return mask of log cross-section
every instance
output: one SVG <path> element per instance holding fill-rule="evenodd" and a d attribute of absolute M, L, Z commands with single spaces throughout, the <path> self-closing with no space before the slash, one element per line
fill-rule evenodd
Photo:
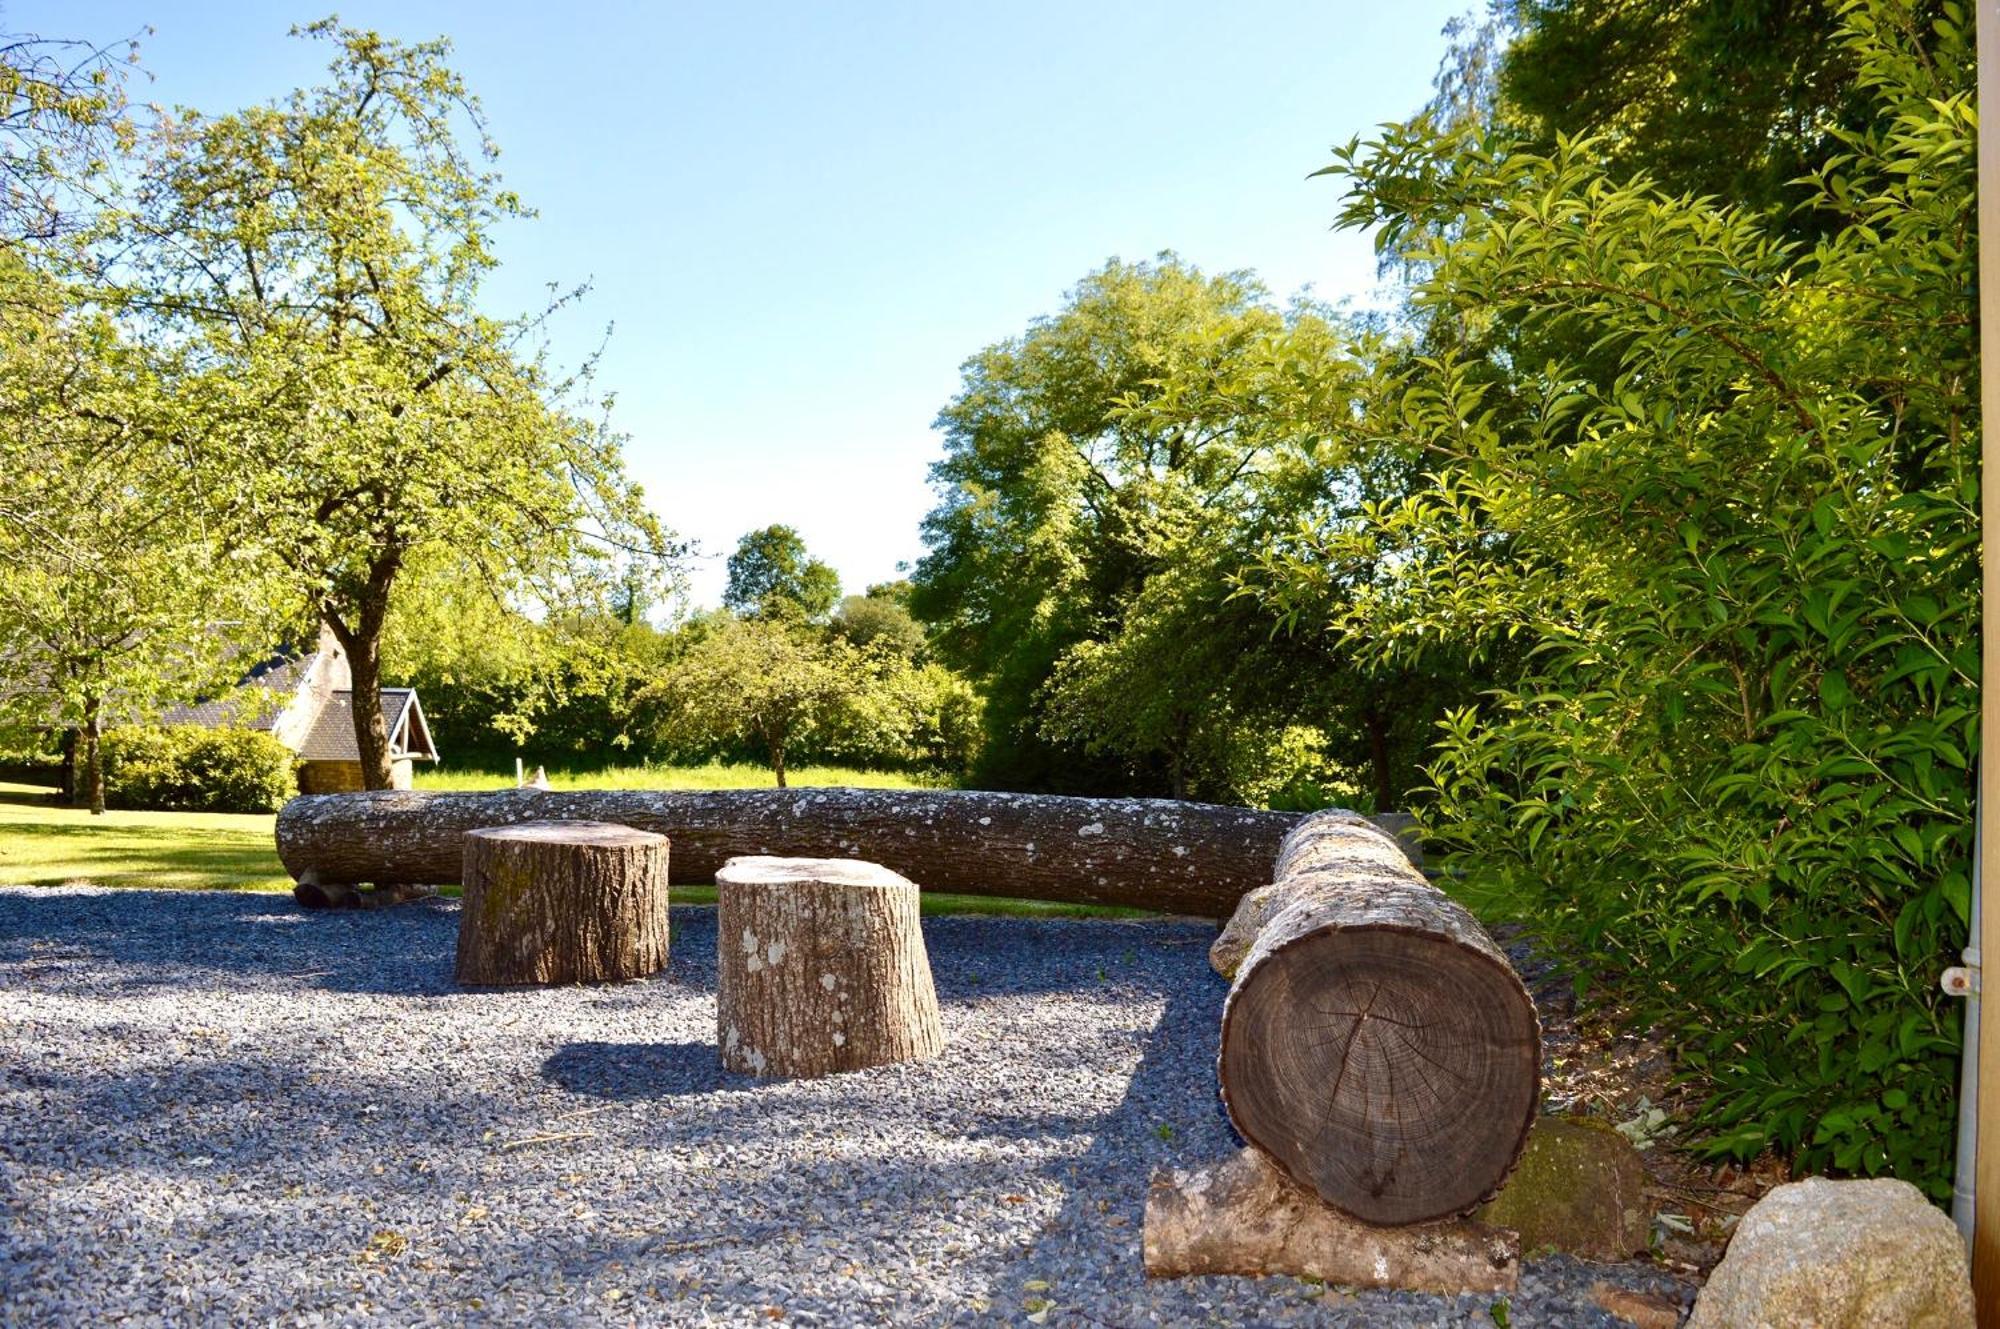
<path fill-rule="evenodd" d="M 1415 871 L 1393 839 L 1356 814 L 1332 811 L 1306 817 L 1281 845 L 1273 888 L 1247 898 L 1225 934 L 1254 934 L 1224 1007 L 1219 1073 L 1225 1105 L 1243 1139 L 1267 1153 L 1286 1174 L 1354 1218 L 1380 1225 L 1427 1222 L 1466 1213 L 1495 1192 L 1520 1154 L 1539 1100 L 1539 1027 L 1532 999 L 1501 951 L 1473 918 Z"/>
<path fill-rule="evenodd" d="M 362 882 L 443 885 L 460 881 L 463 837 L 474 829 L 526 821 L 605 820 L 672 837 L 675 883 L 707 883 L 730 857 L 761 854 L 823 858 L 859 858 L 880 863 L 929 890 L 1129 906 L 1217 918 L 1227 917 L 1245 891 L 1270 882 L 1279 840 L 1299 819 L 1293 814 L 1151 799 L 1097 799 L 974 791 L 815 788 L 711 791 L 390 791 L 295 798 L 279 813 L 276 844 L 288 872 L 327 885 Z"/>

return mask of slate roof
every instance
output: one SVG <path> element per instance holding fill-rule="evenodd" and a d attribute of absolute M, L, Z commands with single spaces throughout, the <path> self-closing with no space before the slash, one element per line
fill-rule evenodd
<path fill-rule="evenodd" d="M 356 762 L 360 757 L 354 731 L 353 694 L 349 691 L 332 692 L 300 749 L 299 756 L 306 761 Z M 380 701 L 392 759 L 435 760 L 437 756 L 413 688 L 385 688 L 380 690 Z"/>
<path fill-rule="evenodd" d="M 169 710 L 160 720 L 166 725 L 194 725 L 210 728 L 271 729 L 299 686 L 314 657 L 309 654 L 278 654 L 252 668 L 242 679 L 239 688 L 216 698 Z"/>

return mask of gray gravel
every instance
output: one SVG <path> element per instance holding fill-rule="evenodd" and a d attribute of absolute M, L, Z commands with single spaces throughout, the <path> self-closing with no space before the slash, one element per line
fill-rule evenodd
<path fill-rule="evenodd" d="M 1489 1323 L 1492 1298 L 1339 1292 L 1285 1278 L 1146 1281 L 1138 1253 L 1144 1194 L 1153 1170 L 1215 1159 L 1235 1146 L 1215 1099 L 1213 1062 L 1223 985 L 1204 963 L 1212 929 L 1198 923 L 947 918 L 925 921 L 950 1046 L 937 1061 L 806 1082 L 759 1082 L 722 1073 L 715 1048 L 713 911 L 675 908 L 672 968 L 656 980 L 606 987 L 466 992 L 450 984 L 457 906 L 440 900 L 375 912 L 304 915 L 285 896 L 0 887 L 0 1323 L 21 1324 L 391 1323 L 956 1324 L 964 1323 L 1449 1325 Z M 1687 1298 L 1692 1289 L 1653 1269 L 1552 1259 L 1530 1262 L 1507 1316 L 1514 1325 L 1616 1325 L 1586 1295 L 1599 1279 Z"/>

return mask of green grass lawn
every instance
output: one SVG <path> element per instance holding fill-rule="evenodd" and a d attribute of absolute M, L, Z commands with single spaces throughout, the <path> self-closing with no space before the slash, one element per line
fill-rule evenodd
<path fill-rule="evenodd" d="M 0 885 L 52 885 L 86 883 L 106 886 L 179 889 L 289 891 L 292 882 L 275 855 L 272 815 L 111 811 L 100 817 L 50 803 L 44 788 L 0 782 Z M 1136 917 L 1141 910 L 926 892 L 920 901 L 924 914 L 982 914 L 1036 917 Z M 551 772 L 551 781 L 557 788 L 742 788 L 748 781 L 725 782 L 720 772 L 767 774 L 755 766 L 693 768 L 687 771 L 643 767 L 564 780 Z M 809 767 L 797 783 L 897 785 L 895 776 Z M 420 787 L 474 789 L 512 787 L 512 777 L 462 775 L 465 784 L 429 784 L 420 779 Z M 714 904 L 713 886 L 676 885 L 670 893 L 673 904 Z M 809 782 L 808 773 L 830 777 Z"/>
<path fill-rule="evenodd" d="M 275 855 L 272 815 L 112 811 L 95 818 L 83 810 L 55 806 L 46 800 L 47 791 L 34 786 L 0 783 L 0 884 L 41 885 L 86 882 L 102 885 L 185 889 L 284 890 L 291 882 Z"/>

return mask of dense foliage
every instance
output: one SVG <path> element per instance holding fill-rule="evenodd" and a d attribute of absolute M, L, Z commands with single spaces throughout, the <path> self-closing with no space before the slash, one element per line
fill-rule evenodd
<path fill-rule="evenodd" d="M 1352 427 L 1368 381 L 1366 352 L 1327 311 L 1303 304 L 1282 312 L 1247 275 L 1206 276 L 1168 254 L 1151 264 L 1112 263 L 1077 286 L 1064 310 L 966 362 L 962 391 L 939 417 L 946 455 L 932 470 L 942 500 L 924 525 L 928 552 L 913 576 L 912 610 L 931 625 L 933 651 L 977 680 L 988 701 L 984 783 L 1263 802 L 1304 802 L 1331 792 L 1395 807 L 1416 779 L 1424 739 L 1443 704 L 1325 633 L 1293 635 L 1259 602 L 1235 597 L 1235 578 L 1267 537 L 1313 511 L 1400 492 L 1415 471 L 1327 441 Z"/>
<path fill-rule="evenodd" d="M 252 730 L 133 726 L 110 729 L 103 738 L 107 798 L 112 806 L 145 810 L 251 813 L 276 812 L 297 790 L 298 758 L 268 732 Z"/>
<path fill-rule="evenodd" d="M 1340 625 L 1384 652 L 1511 639 L 1532 644 L 1519 675 L 1450 718 L 1431 766 L 1432 818 L 1454 887 L 1487 917 L 1519 917 L 1574 954 L 1634 1018 L 1672 1032 L 1682 1066 L 1709 1087 L 1710 1148 L 1742 1157 L 1774 1147 L 1810 1167 L 1893 1173 L 1947 1191 L 1957 1024 L 1935 982 L 1966 934 L 1977 697 L 1976 365 L 1972 302 L 1972 53 L 1961 13 L 1926 28 L 1905 0 L 1847 4 L 1840 48 L 1871 111 L 1810 183 L 1825 238 L 1797 245 L 1773 216 L 1675 193 L 1611 169 L 1600 140 L 1559 140 L 1545 152 L 1497 127 L 1444 134 L 1422 121 L 1349 149 L 1338 164 L 1353 189 L 1344 219 L 1413 246 L 1425 352 L 1395 370 L 1375 409 L 1427 453 L 1431 481 L 1408 500 L 1273 546 L 1262 573 L 1279 600 L 1356 558 L 1396 569 L 1347 605 Z"/>

